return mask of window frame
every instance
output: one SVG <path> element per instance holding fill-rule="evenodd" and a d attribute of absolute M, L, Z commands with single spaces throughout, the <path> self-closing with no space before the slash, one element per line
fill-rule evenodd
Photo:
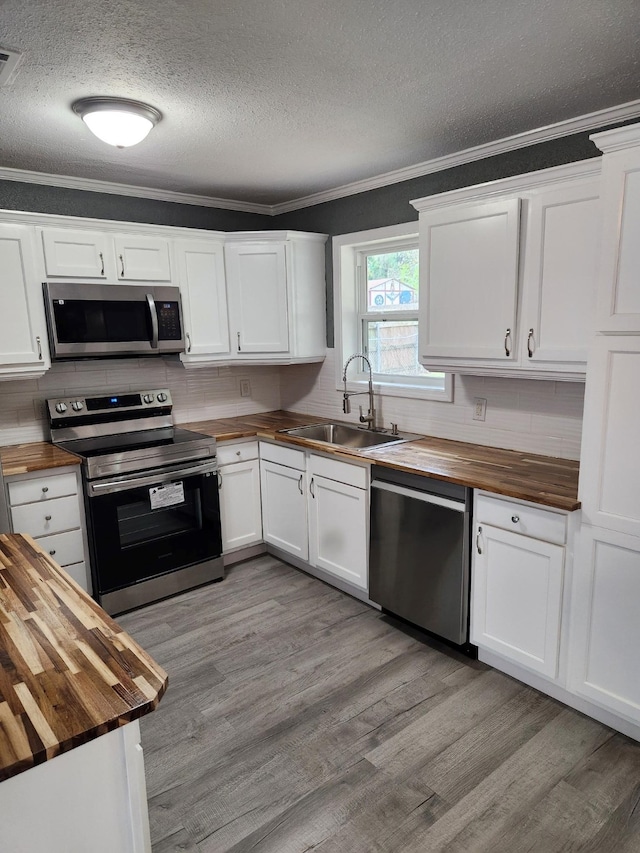
<path fill-rule="evenodd" d="M 341 235 L 333 237 L 334 324 L 335 346 L 337 357 L 335 368 L 336 374 L 336 390 L 343 390 L 342 372 L 345 361 L 353 353 L 363 351 L 365 325 L 367 321 L 384 319 L 385 315 L 393 313 L 393 319 L 415 319 L 419 313 L 411 311 L 380 312 L 376 315 L 366 310 L 366 255 L 418 248 L 418 222 L 411 222 L 398 225 Z M 383 396 L 392 396 L 453 402 L 453 374 L 446 374 L 442 377 L 410 377 L 374 374 L 373 381 L 375 392 Z M 368 381 L 368 373 L 363 362 L 359 360 L 350 366 L 347 387 L 349 391 L 363 391 Z"/>

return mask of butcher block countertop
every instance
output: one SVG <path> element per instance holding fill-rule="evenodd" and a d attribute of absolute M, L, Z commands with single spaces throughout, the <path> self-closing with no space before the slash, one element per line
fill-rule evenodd
<path fill-rule="evenodd" d="M 420 474 L 563 510 L 572 511 L 581 507 L 577 497 L 579 464 L 575 461 L 426 436 L 418 440 L 361 450 L 349 449 L 284 435 L 279 430 L 329 421 L 325 418 L 282 411 L 231 418 L 188 423 L 180 426 L 214 436 L 219 442 L 255 436 L 337 455 L 359 461 L 366 460 L 374 464 Z"/>
<path fill-rule="evenodd" d="M 13 445 L 0 447 L 0 457 L 3 475 L 8 476 L 73 465 L 78 465 L 82 462 L 79 457 L 47 442 L 35 442 L 33 443 Z"/>
<path fill-rule="evenodd" d="M 19 534 L 0 535 L 0 782 L 6 779 L 145 715 L 156 708 L 167 687 L 167 674 L 28 536 Z"/>

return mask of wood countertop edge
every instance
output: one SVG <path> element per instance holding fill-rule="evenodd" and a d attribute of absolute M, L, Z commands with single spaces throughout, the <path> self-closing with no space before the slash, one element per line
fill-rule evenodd
<path fill-rule="evenodd" d="M 5 619 L 18 619 L 24 627 L 21 634 L 24 644 L 16 646 L 12 634 L 5 652 L 5 689 L 17 684 L 28 685 L 39 679 L 38 672 L 56 672 L 55 678 L 68 673 L 70 648 L 78 649 L 80 645 L 91 646 L 99 622 L 106 630 L 98 635 L 101 643 L 98 653 L 103 666 L 110 668 L 119 688 L 129 692 L 129 698 L 116 690 L 122 701 L 129 704 L 128 708 L 110 708 L 100 701 L 100 693 L 85 692 L 88 685 L 68 686 L 70 700 L 77 701 L 94 717 L 81 726 L 52 727 L 48 743 L 29 737 L 30 755 L 5 754 L 0 765 L 0 782 L 47 761 L 151 713 L 157 708 L 168 687 L 168 676 L 165 670 L 116 622 L 27 534 L 2 534 L 0 538 L 1 568 L 8 571 L 0 588 L 0 601 Z M 61 671 L 56 663 L 53 670 L 29 670 L 35 649 L 47 656 L 53 656 L 66 664 Z M 39 638 L 28 619 L 20 619 L 19 613 L 26 608 L 29 616 L 34 615 L 49 626 L 50 633 Z M 23 709 L 21 715 L 32 716 L 20 696 L 11 692 L 3 698 L 15 710 L 16 701 Z M 129 685 L 139 677 L 144 679 L 147 691 L 144 698 L 131 692 Z M 46 706 L 37 705 L 47 721 L 57 706 L 47 697 Z M 55 608 L 42 597 L 42 589 L 50 591 Z M 27 584 L 18 579 L 23 569 L 31 575 Z M 64 622 L 56 622 L 57 608 L 66 617 Z M 40 686 L 40 701 L 49 695 L 47 689 Z M 61 627 L 69 645 L 61 642 Z M 101 705 L 105 708 L 103 714 L 94 710 Z M 73 609 L 74 598 L 78 599 L 78 609 Z M 86 676 L 91 680 L 93 670 L 89 669 Z M 109 657 L 104 658 L 100 649 L 104 649 Z M 30 653 L 24 659 L 23 647 Z M 12 656 L 11 648 L 18 653 L 18 657 Z M 32 610 L 31 601 L 39 603 Z"/>

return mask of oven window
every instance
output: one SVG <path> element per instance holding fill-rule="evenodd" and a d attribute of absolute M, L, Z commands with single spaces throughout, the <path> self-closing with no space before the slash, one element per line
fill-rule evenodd
<path fill-rule="evenodd" d="M 202 524 L 200 489 L 194 489 L 186 494 L 183 504 L 162 508 L 152 509 L 148 498 L 117 507 L 117 522 L 120 544 L 120 548 L 125 549 L 146 542 L 152 541 L 177 534 L 201 530 Z"/>

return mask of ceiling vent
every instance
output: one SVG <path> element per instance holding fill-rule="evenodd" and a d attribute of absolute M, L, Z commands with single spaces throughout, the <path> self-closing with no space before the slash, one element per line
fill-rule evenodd
<path fill-rule="evenodd" d="M 0 87 L 5 86 L 12 81 L 22 58 L 21 52 L 6 49 L 0 46 Z"/>

